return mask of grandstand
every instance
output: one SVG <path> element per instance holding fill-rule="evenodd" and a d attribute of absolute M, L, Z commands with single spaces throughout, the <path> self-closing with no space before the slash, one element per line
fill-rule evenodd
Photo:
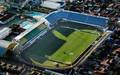
<path fill-rule="evenodd" d="M 49 26 L 52 28 L 44 27 L 48 25 L 46 25 L 44 23 L 40 25 L 22 38 L 21 40 L 23 40 L 21 44 L 25 45 L 25 47 L 22 53 L 21 54 L 22 57 L 26 62 L 31 63 L 35 65 L 40 67 L 40 66 L 54 69 L 57 68 L 67 68 L 70 66 L 75 64 L 80 57 L 82 57 L 84 54 L 94 42 L 98 40 L 102 34 L 103 33 L 106 31 L 107 18 L 101 17 L 97 17 L 85 14 L 80 14 L 75 12 L 71 12 L 63 10 L 59 10 L 51 13 L 47 16 L 46 17 L 50 25 Z M 29 42 L 31 44 L 33 44 L 28 46 Z M 36 39 L 35 37 L 36 37 L 38 38 Z M 27 45 L 24 44 L 28 43 L 27 44 Z M 97 22 L 99 21 L 100 23 Z M 38 35 L 39 37 L 37 37 Z M 34 37 L 35 39 L 33 39 Z M 41 29 L 42 28 L 44 29 Z M 43 33 L 45 34 L 42 34 Z M 32 35 L 34 36 L 31 36 Z M 33 40 L 35 41 L 32 41 Z"/>

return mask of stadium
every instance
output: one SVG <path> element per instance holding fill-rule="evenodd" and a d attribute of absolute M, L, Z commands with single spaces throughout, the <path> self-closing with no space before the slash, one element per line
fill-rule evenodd
<path fill-rule="evenodd" d="M 119 75 L 120 73 L 120 12 L 120 0 L 0 0 L 0 75 Z"/>
<path fill-rule="evenodd" d="M 96 45 L 97 42 L 102 36 L 106 31 L 106 27 L 105 27 L 107 23 L 107 19 L 102 17 L 98 17 L 92 16 L 85 14 L 79 14 L 79 13 L 62 10 L 61 11 L 57 11 L 53 12 L 48 15 L 47 15 L 45 19 L 49 22 L 49 25 L 46 25 L 46 23 L 41 23 L 39 27 L 36 28 L 38 29 L 33 29 L 30 33 L 23 37 L 20 42 L 22 44 L 24 44 L 24 50 L 21 52 L 21 56 L 23 60 L 23 61 L 36 66 L 51 69 L 66 69 L 71 68 L 77 64 L 82 57 L 85 57 L 86 52 L 91 51 L 90 49 L 91 47 Z M 102 23 L 100 23 L 96 22 L 98 21 Z M 26 43 L 28 44 L 26 46 L 25 43 Z M 32 37 L 28 37 L 31 36 L 32 34 Z M 34 39 L 32 38 L 37 37 Z M 30 43 L 29 47 L 28 45 Z M 93 20 L 90 20 L 91 19 Z M 37 33 L 39 34 L 36 34 Z M 36 35 L 38 36 L 35 36 Z M 26 38 L 26 41 L 25 40 Z"/>

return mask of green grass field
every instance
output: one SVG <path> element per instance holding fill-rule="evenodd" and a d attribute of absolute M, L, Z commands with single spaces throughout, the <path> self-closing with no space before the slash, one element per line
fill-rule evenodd
<path fill-rule="evenodd" d="M 64 25 L 62 26 L 62 25 L 55 28 L 42 37 L 43 38 L 37 39 L 39 40 L 28 49 L 24 51 L 26 57 L 27 56 L 32 62 L 33 63 L 39 66 L 43 66 L 54 67 L 59 64 L 60 67 L 64 67 L 72 64 L 86 49 L 99 37 L 100 33 L 98 30 L 87 27 L 88 28 L 84 27 L 80 29 L 81 28 L 72 27 L 68 25 Z"/>

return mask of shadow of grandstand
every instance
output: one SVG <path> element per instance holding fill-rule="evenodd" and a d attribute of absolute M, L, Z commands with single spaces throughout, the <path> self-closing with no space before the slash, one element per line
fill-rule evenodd
<path fill-rule="evenodd" d="M 49 32 L 42 37 L 36 40 L 36 41 L 33 45 L 29 47 L 25 50 L 24 50 L 23 54 L 24 52 L 25 57 L 28 57 L 36 60 L 40 62 L 41 63 L 43 63 L 47 60 L 49 59 L 45 57 L 48 56 L 50 56 L 56 52 L 65 42 L 66 41 L 61 40 L 56 37 L 50 32 Z"/>

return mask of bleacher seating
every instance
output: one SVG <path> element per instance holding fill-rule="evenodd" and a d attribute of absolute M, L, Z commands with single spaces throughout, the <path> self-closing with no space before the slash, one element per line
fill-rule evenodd
<path fill-rule="evenodd" d="M 58 20 L 62 19 L 66 19 L 72 21 L 79 22 L 77 23 L 82 23 L 86 24 L 91 25 L 102 27 L 105 27 L 107 25 L 108 19 L 103 17 L 92 16 L 87 14 L 74 12 L 63 10 L 60 10 L 56 11 L 48 15 L 46 18 L 52 25 L 58 21 Z"/>

